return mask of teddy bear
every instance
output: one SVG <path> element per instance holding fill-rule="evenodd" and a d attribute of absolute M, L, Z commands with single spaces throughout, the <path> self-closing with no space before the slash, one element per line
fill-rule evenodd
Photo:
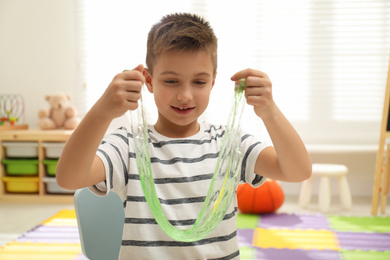
<path fill-rule="evenodd" d="M 39 110 L 38 115 L 39 118 L 38 123 L 39 127 L 43 130 L 58 129 L 63 129 L 72 130 L 76 128 L 80 121 L 77 115 L 77 111 L 69 102 L 71 99 L 70 95 L 66 94 L 58 93 L 58 94 L 45 95 L 45 99 L 50 105 L 50 109 L 43 109 Z"/>

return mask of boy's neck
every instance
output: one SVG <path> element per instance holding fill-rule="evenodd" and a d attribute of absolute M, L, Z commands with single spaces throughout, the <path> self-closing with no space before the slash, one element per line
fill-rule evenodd
<path fill-rule="evenodd" d="M 154 126 L 155 130 L 160 134 L 167 137 L 172 138 L 184 138 L 192 136 L 198 133 L 200 129 L 200 124 L 196 121 L 195 121 L 188 125 L 183 126 L 177 125 L 170 123 L 162 123 L 159 119 Z"/>

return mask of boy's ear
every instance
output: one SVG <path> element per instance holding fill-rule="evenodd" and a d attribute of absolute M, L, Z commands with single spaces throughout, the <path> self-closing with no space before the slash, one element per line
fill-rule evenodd
<path fill-rule="evenodd" d="M 149 72 L 147 68 L 145 68 L 143 72 L 145 79 L 145 84 L 147 87 L 150 93 L 153 93 L 153 89 L 152 82 L 151 74 Z"/>
<path fill-rule="evenodd" d="M 215 82 L 217 74 L 215 71 L 214 77 L 212 83 L 212 87 L 214 87 Z"/>

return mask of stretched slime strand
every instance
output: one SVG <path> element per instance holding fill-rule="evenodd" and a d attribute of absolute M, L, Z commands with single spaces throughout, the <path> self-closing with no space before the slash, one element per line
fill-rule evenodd
<path fill-rule="evenodd" d="M 167 235 L 176 240 L 186 242 L 191 242 L 200 240 L 204 238 L 214 231 L 224 217 L 233 198 L 238 177 L 240 172 L 242 159 L 240 148 L 240 121 L 245 102 L 242 97 L 245 86 L 245 78 L 236 86 L 233 106 L 231 109 L 222 142 L 221 148 L 212 180 L 206 197 L 198 217 L 194 225 L 187 229 L 176 229 L 167 219 L 157 196 L 152 173 L 148 144 L 149 140 L 147 130 L 147 124 L 145 119 L 143 103 L 141 94 L 140 109 L 130 112 L 131 122 L 131 129 L 133 137 L 135 149 L 137 166 L 144 195 L 154 217 L 159 225 Z"/>

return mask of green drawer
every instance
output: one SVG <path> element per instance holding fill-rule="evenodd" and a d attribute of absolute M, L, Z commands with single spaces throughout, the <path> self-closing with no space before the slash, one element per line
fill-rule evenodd
<path fill-rule="evenodd" d="M 58 159 L 45 159 L 47 160 L 43 160 L 43 163 L 46 167 L 46 171 L 47 175 L 51 176 L 55 176 L 57 164 L 58 164 Z"/>
<path fill-rule="evenodd" d="M 3 159 L 2 162 L 4 164 L 6 171 L 7 175 L 37 175 L 39 171 L 39 166 L 38 168 L 39 161 L 36 159 Z"/>

